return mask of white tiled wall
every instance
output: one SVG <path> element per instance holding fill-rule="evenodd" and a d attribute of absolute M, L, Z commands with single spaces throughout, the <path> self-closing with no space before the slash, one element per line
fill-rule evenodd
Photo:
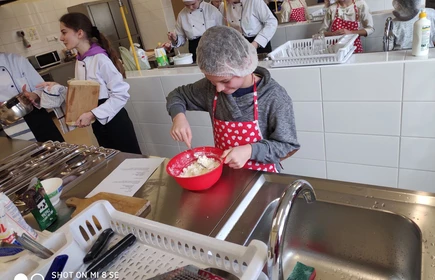
<path fill-rule="evenodd" d="M 410 61 L 402 59 L 386 63 L 355 63 L 351 65 L 269 69 L 272 77 L 285 88 L 293 100 L 297 131 L 301 149 L 292 157 L 282 162 L 284 173 L 377 185 L 435 192 L 435 140 L 435 129 L 433 123 L 435 116 L 435 84 L 432 77 L 434 60 L 419 61 Z M 153 76 L 127 79 L 130 84 L 132 98 L 126 110 L 135 111 L 132 119 L 140 130 L 141 147 L 145 147 L 148 154 L 171 157 L 186 148 L 184 144 L 173 141 L 169 134 L 171 121 L 165 110 L 165 96 L 176 87 L 199 80 L 204 77 L 193 68 L 183 74 L 170 74 L 166 72 L 160 77 Z M 213 145 L 210 117 L 207 112 L 188 112 L 187 116 L 192 128 L 194 146 Z"/>
<path fill-rule="evenodd" d="M 85 2 L 87 0 L 31 0 L 29 1 L 19 1 L 0 6 L 0 51 L 15 53 L 20 54 L 26 57 L 32 55 L 48 51 L 58 50 L 60 55 L 63 47 L 59 41 L 48 42 L 46 37 L 60 36 L 59 25 L 58 19 L 67 12 L 67 7 Z M 16 34 L 17 31 L 22 30 L 26 33 L 26 28 L 35 28 L 39 36 L 38 40 L 30 41 L 30 37 L 27 37 L 31 44 L 31 48 L 25 48 L 21 39 Z"/>
<path fill-rule="evenodd" d="M 133 8 L 144 43 L 146 49 L 154 49 L 160 41 L 161 44 L 167 41 L 167 32 L 173 30 L 175 27 L 175 18 L 173 12 L 172 5 L 170 0 L 131 0 Z"/>
<path fill-rule="evenodd" d="M 0 51 L 10 52 L 28 56 L 56 49 L 60 52 L 64 47 L 58 42 L 48 42 L 46 38 L 49 36 L 54 36 L 59 37 L 59 24 L 58 20 L 63 14 L 67 13 L 67 7 L 91 1 L 87 0 L 21 0 L 6 5 L 0 6 Z M 133 8 L 146 49 L 155 48 L 160 41 L 162 43 L 167 41 L 167 32 L 175 28 L 175 19 L 170 0 L 131 0 Z M 24 47 L 20 39 L 15 32 L 30 27 L 35 27 L 41 39 L 30 42 L 32 47 L 28 49 Z"/>

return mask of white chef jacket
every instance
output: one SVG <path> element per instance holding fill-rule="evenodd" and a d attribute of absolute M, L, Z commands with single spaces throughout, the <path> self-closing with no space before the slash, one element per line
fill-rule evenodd
<path fill-rule="evenodd" d="M 245 37 L 255 37 L 254 41 L 258 43 L 261 47 L 265 47 L 272 38 L 276 31 L 278 23 L 277 19 L 274 16 L 267 5 L 263 0 L 241 0 L 241 2 L 232 4 L 228 3 L 227 7 L 226 16 L 227 21 L 230 25 L 232 27 L 242 32 Z"/>
<path fill-rule="evenodd" d="M 97 54 L 95 55 L 86 57 L 83 61 L 76 60 L 75 71 L 75 79 L 80 80 L 90 80 L 97 81 L 100 85 L 99 99 L 107 99 L 103 104 L 92 110 L 92 112 L 100 123 L 104 125 L 114 118 L 119 111 L 125 106 L 130 96 L 128 92 L 130 85 L 124 81 L 122 76 L 109 57 L 104 54 Z M 50 108 L 63 107 L 67 91 L 64 87 L 58 90 L 49 92 L 44 91 L 41 96 L 41 106 L 45 108 Z"/>
<path fill-rule="evenodd" d="M 186 7 L 183 8 L 178 15 L 177 20 L 175 33 L 177 34 L 177 44 L 172 47 L 179 47 L 185 44 L 186 40 L 192 40 L 201 37 L 206 30 L 211 27 L 223 25 L 223 16 L 217 8 L 210 4 L 202 1 L 199 6 L 196 10 L 192 11 Z"/>
<path fill-rule="evenodd" d="M 27 59 L 19 55 L 10 53 L 0 53 L 0 102 L 4 102 L 17 95 L 22 91 L 22 86 L 27 84 L 27 91 L 38 91 L 35 86 L 44 81 Z M 19 139 L 23 140 L 36 141 L 35 137 L 24 119 L 21 119 L 11 125 L 7 126 L 3 126 L 5 133 L 10 137 L 14 139 Z"/>
<path fill-rule="evenodd" d="M 335 19 L 337 9 L 338 7 L 338 17 L 344 20 L 349 21 L 356 21 L 356 17 L 354 5 L 352 4 L 347 7 L 343 8 L 337 4 L 329 6 L 326 12 L 323 23 L 321 27 L 319 32 L 330 31 L 332 24 Z M 371 14 L 368 6 L 366 2 L 362 0 L 356 0 L 355 3 L 359 16 L 358 28 L 360 29 L 364 28 L 366 31 L 368 36 L 374 32 L 374 27 L 373 18 Z"/>

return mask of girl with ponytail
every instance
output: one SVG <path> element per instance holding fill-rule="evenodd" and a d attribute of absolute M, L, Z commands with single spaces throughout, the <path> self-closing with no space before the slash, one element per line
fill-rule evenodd
<path fill-rule="evenodd" d="M 60 40 L 65 44 L 66 48 L 70 50 L 75 48 L 78 52 L 75 71 L 75 78 L 79 80 L 93 80 L 100 83 L 99 106 L 89 112 L 82 114 L 76 122 L 76 126 L 81 127 L 86 127 L 92 124 L 93 131 L 97 139 L 100 146 L 116 149 L 125 152 L 141 154 L 133 125 L 124 107 L 130 97 L 128 93 L 129 86 L 123 79 L 125 76 L 125 71 L 117 53 L 111 46 L 109 42 L 103 34 L 94 26 L 86 15 L 79 13 L 70 13 L 62 16 L 60 20 L 60 25 L 61 33 Z M 51 91 L 49 96 L 43 93 L 40 98 L 41 106 L 46 107 L 45 104 L 49 104 L 53 107 L 53 94 Z M 64 102 L 66 90 L 59 90 L 57 95 L 58 103 Z M 41 83 L 40 87 L 49 88 L 53 88 L 53 83 Z M 45 100 L 50 100 L 50 102 L 42 102 Z"/>

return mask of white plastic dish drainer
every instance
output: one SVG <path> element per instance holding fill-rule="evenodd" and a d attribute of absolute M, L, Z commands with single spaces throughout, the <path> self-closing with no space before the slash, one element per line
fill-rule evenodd
<path fill-rule="evenodd" d="M 268 56 L 271 60 L 270 67 L 278 67 L 301 66 L 314 65 L 337 64 L 346 62 L 352 55 L 355 49 L 353 43 L 359 36 L 355 34 L 349 35 L 325 37 L 327 48 L 323 54 L 312 54 L 311 50 L 312 46 L 312 39 L 306 39 L 289 41 L 275 49 L 275 50 L 268 54 Z"/>
<path fill-rule="evenodd" d="M 138 217 L 115 210 L 108 201 L 99 201 L 94 203 L 58 230 L 54 235 L 61 235 L 66 238 L 58 238 L 49 248 L 56 252 L 50 259 L 43 260 L 31 255 L 24 256 L 14 262 L 2 276 L 0 272 L 0 279 L 14 279 L 15 274 L 24 273 L 29 277 L 37 273 L 45 276 L 53 260 L 58 255 L 66 253 L 69 257 L 64 272 L 69 273 L 75 276 L 77 271 L 81 269 L 82 259 L 103 230 L 110 227 L 114 230 L 116 234 L 111 243 L 115 243 L 128 233 L 132 233 L 137 237 L 137 241 L 128 251 L 109 266 L 106 271 L 119 272 L 119 280 L 143 280 L 189 264 L 202 268 L 213 267 L 224 269 L 236 275 L 242 280 L 253 280 L 259 277 L 266 261 L 267 253 L 267 246 L 262 242 L 254 240 L 246 247 L 231 243 Z"/>

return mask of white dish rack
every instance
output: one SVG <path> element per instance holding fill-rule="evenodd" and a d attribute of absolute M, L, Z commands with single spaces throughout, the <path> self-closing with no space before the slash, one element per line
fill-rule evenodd
<path fill-rule="evenodd" d="M 67 254 L 69 258 L 64 269 L 64 273 L 70 273 L 73 277 L 64 279 L 72 279 L 83 267 L 82 262 L 84 256 L 103 230 L 110 227 L 115 231 L 116 235 L 111 241 L 112 244 L 119 241 L 125 235 L 132 233 L 137 237 L 136 243 L 123 255 L 107 267 L 107 271 L 118 272 L 119 280 L 137 280 L 148 279 L 155 276 L 189 264 L 202 268 L 213 267 L 223 269 L 237 276 L 242 280 L 250 280 L 264 277 L 262 270 L 265 264 L 267 256 L 267 245 L 254 239 L 247 247 L 231 243 L 206 236 L 138 217 L 115 210 L 108 201 L 99 201 L 94 203 L 53 234 L 54 235 L 43 244 L 56 253 L 46 261 L 30 254 L 20 258 L 11 264 L 5 272 L 0 273 L 0 279 L 14 279 L 16 274 L 23 273 L 30 277 L 38 273 L 45 276 L 54 258 L 62 254 Z"/>
<path fill-rule="evenodd" d="M 271 67 L 280 67 L 299 66 L 333 64 L 345 63 L 352 55 L 355 49 L 354 42 L 359 36 L 355 34 L 349 35 L 325 37 L 327 47 L 326 49 L 317 54 L 313 54 L 312 45 L 312 39 L 306 39 L 289 41 L 275 49 L 275 50 L 268 54 L 268 56 L 271 61 Z"/>

